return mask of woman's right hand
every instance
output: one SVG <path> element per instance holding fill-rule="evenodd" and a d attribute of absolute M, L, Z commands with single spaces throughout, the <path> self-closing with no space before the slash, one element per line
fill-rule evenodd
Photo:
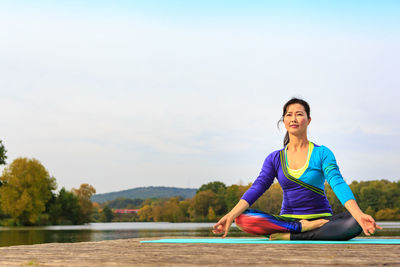
<path fill-rule="evenodd" d="M 233 220 L 249 207 L 249 205 L 247 201 L 243 199 L 240 199 L 239 201 L 233 209 L 227 214 L 218 221 L 213 227 L 213 233 L 216 234 L 220 234 L 224 233 L 222 237 L 226 237 L 228 233 L 230 227 L 233 222 Z"/>
<path fill-rule="evenodd" d="M 227 215 L 226 215 L 217 222 L 213 227 L 213 233 L 216 234 L 222 234 L 223 232 L 223 236 L 221 237 L 226 237 L 228 233 L 230 227 L 233 222 L 234 218 L 233 216 L 228 213 Z"/>

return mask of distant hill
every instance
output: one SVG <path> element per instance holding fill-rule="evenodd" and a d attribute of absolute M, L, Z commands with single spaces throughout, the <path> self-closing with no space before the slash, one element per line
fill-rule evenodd
<path fill-rule="evenodd" d="M 126 190 L 114 192 L 93 195 L 91 199 L 94 202 L 102 203 L 107 201 L 112 200 L 123 197 L 124 198 L 138 199 L 157 198 L 168 198 L 176 196 L 180 196 L 185 199 L 193 197 L 198 189 L 187 188 L 167 187 L 155 187 L 151 186 L 149 187 L 144 187 L 134 188 Z"/>

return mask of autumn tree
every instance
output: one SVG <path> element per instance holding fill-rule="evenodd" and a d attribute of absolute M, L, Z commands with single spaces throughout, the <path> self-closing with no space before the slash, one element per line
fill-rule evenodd
<path fill-rule="evenodd" d="M 217 218 L 214 210 L 210 205 L 208 213 L 207 218 L 209 221 L 216 221 Z"/>
<path fill-rule="evenodd" d="M 216 215 L 221 215 L 226 213 L 227 211 L 226 194 L 227 189 L 226 185 L 222 182 L 218 181 L 214 181 L 206 184 L 204 184 L 197 190 L 197 194 L 198 193 L 209 190 L 215 193 L 215 197 L 212 208 Z"/>
<path fill-rule="evenodd" d="M 13 218 L 17 224 L 28 225 L 33 225 L 39 221 L 41 215 L 45 210 L 46 204 L 52 196 L 52 191 L 56 189 L 56 185 L 55 178 L 50 176 L 48 172 L 42 164 L 37 159 L 17 158 L 8 166 L 4 170 L 0 178 L 2 185 L 0 188 L 0 203 L 2 211 Z"/>
<path fill-rule="evenodd" d="M 162 214 L 161 219 L 162 221 L 175 222 L 185 221 L 185 211 L 181 208 L 180 204 L 181 202 L 180 197 L 172 197 L 162 204 Z"/>
<path fill-rule="evenodd" d="M 203 221 L 208 220 L 207 216 L 209 212 L 209 206 L 213 207 L 215 205 L 216 199 L 216 195 L 213 191 L 209 190 L 205 190 L 207 191 L 201 191 L 198 193 L 193 197 L 191 202 L 189 208 L 190 217 L 192 221 Z"/>
<path fill-rule="evenodd" d="M 273 183 L 269 189 L 252 205 L 252 208 L 262 210 L 268 213 L 275 214 L 279 214 L 280 212 L 281 207 L 282 203 L 283 195 L 281 187 L 279 183 Z"/>
<path fill-rule="evenodd" d="M 140 208 L 138 212 L 139 220 L 140 221 L 152 221 L 153 219 L 152 211 L 152 207 L 150 205 L 146 204 L 141 208 Z"/>
<path fill-rule="evenodd" d="M 91 199 L 92 195 L 96 193 L 96 191 L 94 187 L 88 184 L 81 184 L 80 188 L 78 189 L 72 188 L 72 192 L 77 196 L 80 208 L 81 213 L 80 220 L 81 223 L 87 223 L 91 221 L 91 216 L 93 207 Z"/>
<path fill-rule="evenodd" d="M 399 208 L 395 209 L 385 208 L 387 209 L 378 210 L 380 211 L 376 212 L 375 219 L 378 220 L 386 221 L 395 220 L 399 220 L 400 218 Z"/>

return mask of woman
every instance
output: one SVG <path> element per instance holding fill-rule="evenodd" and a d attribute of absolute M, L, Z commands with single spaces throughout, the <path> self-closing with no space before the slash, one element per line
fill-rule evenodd
<path fill-rule="evenodd" d="M 293 98 L 284 105 L 282 119 L 287 131 L 284 141 L 284 148 L 273 152 L 266 158 L 259 176 L 233 209 L 216 223 L 213 227 L 214 234 L 222 234 L 225 238 L 234 219 L 239 228 L 246 232 L 258 235 L 268 236 L 272 240 L 348 240 L 360 234 L 362 229 L 366 235 L 373 234 L 377 228 L 383 229 L 377 225 L 372 217 L 362 212 L 356 202 L 353 194 L 341 175 L 333 154 L 327 147 L 314 144 L 307 139 L 307 128 L 311 121 L 310 108 L 307 102 L 298 98 Z M 276 177 L 283 190 L 283 201 L 280 215 L 273 215 L 249 208 L 270 186 Z M 348 211 L 337 215 L 332 215 L 332 211 L 324 192 L 324 183 L 326 179 L 338 198 Z"/>

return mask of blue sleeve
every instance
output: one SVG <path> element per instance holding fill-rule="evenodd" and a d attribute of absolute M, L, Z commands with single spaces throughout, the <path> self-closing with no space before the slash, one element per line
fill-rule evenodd
<path fill-rule="evenodd" d="M 275 169 L 273 165 L 273 157 L 272 152 L 265 160 L 260 173 L 259 175 L 252 185 L 244 194 L 241 199 L 242 199 L 246 200 L 249 204 L 250 206 L 269 188 L 273 182 L 275 177 L 276 177 L 276 173 Z"/>
<path fill-rule="evenodd" d="M 322 156 L 322 168 L 326 179 L 330 185 L 335 194 L 343 205 L 349 200 L 355 198 L 350 188 L 343 178 L 341 174 L 334 155 L 330 149 L 323 147 L 324 149 Z"/>

